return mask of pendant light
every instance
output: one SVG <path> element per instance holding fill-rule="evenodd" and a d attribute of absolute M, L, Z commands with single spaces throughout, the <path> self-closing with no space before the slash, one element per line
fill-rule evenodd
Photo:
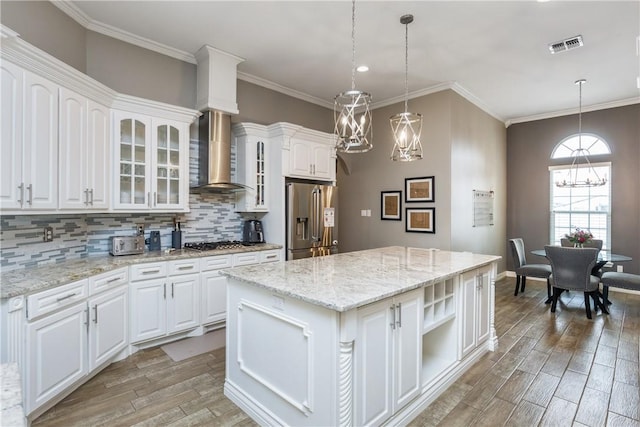
<path fill-rule="evenodd" d="M 555 186 L 563 188 L 570 188 L 593 187 L 605 185 L 607 181 L 606 177 L 600 177 L 589 161 L 589 157 L 590 153 L 588 149 L 582 147 L 582 133 L 581 129 L 582 119 L 582 85 L 587 82 L 584 78 L 574 82 L 579 86 L 579 111 L 578 144 L 578 148 L 572 152 L 573 161 L 564 179 L 557 181 Z"/>
<path fill-rule="evenodd" d="M 408 112 L 408 24 L 413 22 L 413 15 L 409 14 L 400 17 L 400 23 L 405 25 L 405 91 L 404 112 L 391 116 L 390 122 L 394 138 L 394 144 L 391 155 L 391 159 L 395 161 L 402 161 L 406 162 L 411 161 L 418 160 L 423 158 L 423 151 L 420 139 L 422 128 L 422 114 Z"/>
<path fill-rule="evenodd" d="M 337 142 L 336 147 L 337 151 L 345 153 L 357 153 L 366 152 L 372 149 L 372 125 L 370 108 L 371 98 L 370 94 L 355 89 L 355 74 L 356 70 L 355 61 L 355 0 L 352 0 L 352 80 L 351 89 L 335 96 L 334 101 L 334 117 L 335 123 L 334 132 L 337 138 Z"/>

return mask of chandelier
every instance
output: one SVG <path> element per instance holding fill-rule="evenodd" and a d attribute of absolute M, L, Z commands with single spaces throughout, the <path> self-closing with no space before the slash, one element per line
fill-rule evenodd
<path fill-rule="evenodd" d="M 584 78 L 574 82 L 579 86 L 579 109 L 578 148 L 572 151 L 573 158 L 571 166 L 563 180 L 556 181 L 556 186 L 563 188 L 570 188 L 593 187 L 605 185 L 607 181 L 606 177 L 601 178 L 595 169 L 591 164 L 589 160 L 590 153 L 588 149 L 582 147 L 582 133 L 581 129 L 582 121 L 582 85 L 587 82 Z"/>
<path fill-rule="evenodd" d="M 337 151 L 347 153 L 357 153 L 366 152 L 372 149 L 372 124 L 370 108 L 371 94 L 361 91 L 355 89 L 355 75 L 356 71 L 355 60 L 355 0 L 352 0 L 352 30 L 351 34 L 352 44 L 352 80 L 351 89 L 343 92 L 335 96 L 334 101 L 334 117 L 335 123 L 334 132 L 337 137 L 337 143 L 336 147 Z"/>
<path fill-rule="evenodd" d="M 405 89 L 404 112 L 391 116 L 390 122 L 394 138 L 394 144 L 391 155 L 391 159 L 395 161 L 405 161 L 403 162 L 418 160 L 423 158 L 423 151 L 420 139 L 422 128 L 422 114 L 408 112 L 408 24 L 413 22 L 413 14 L 403 15 L 400 19 L 400 23 L 405 25 Z"/>

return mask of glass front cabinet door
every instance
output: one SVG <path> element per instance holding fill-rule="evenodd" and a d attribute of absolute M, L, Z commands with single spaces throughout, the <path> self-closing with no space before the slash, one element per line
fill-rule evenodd
<path fill-rule="evenodd" d="M 268 212 L 269 208 L 268 185 L 270 165 L 268 147 L 268 136 L 266 127 L 251 123 L 240 123 L 233 126 L 233 133 L 235 138 L 237 154 L 237 178 L 238 182 L 247 186 L 245 190 L 236 193 L 236 212 Z"/>
<path fill-rule="evenodd" d="M 115 135 L 118 139 L 114 145 L 116 149 L 116 188 L 114 208 L 121 210 L 156 210 L 179 211 L 188 209 L 188 162 L 188 142 L 187 138 L 188 128 L 186 124 L 123 112 L 114 112 Z"/>

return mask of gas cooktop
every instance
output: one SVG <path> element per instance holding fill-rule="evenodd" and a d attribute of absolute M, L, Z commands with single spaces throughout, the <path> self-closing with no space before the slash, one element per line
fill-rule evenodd
<path fill-rule="evenodd" d="M 184 248 L 193 250 L 202 251 L 214 250 L 225 249 L 234 249 L 241 248 L 249 246 L 253 246 L 257 244 L 255 243 L 239 241 L 218 241 L 216 242 L 193 242 L 184 244 Z"/>

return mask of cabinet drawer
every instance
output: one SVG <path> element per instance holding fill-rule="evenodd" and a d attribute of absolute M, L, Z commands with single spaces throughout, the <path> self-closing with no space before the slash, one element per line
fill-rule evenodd
<path fill-rule="evenodd" d="M 108 272 L 89 278 L 89 294 L 93 295 L 106 290 L 128 283 L 128 268 L 125 267 Z"/>
<path fill-rule="evenodd" d="M 69 306 L 85 299 L 88 295 L 88 279 L 84 279 L 79 281 L 65 285 L 29 296 L 27 299 L 27 319 L 31 320 L 35 318 L 54 311 L 61 308 Z"/>
<path fill-rule="evenodd" d="M 201 271 L 207 271 L 225 268 L 228 268 L 232 266 L 232 255 L 222 255 L 220 256 L 213 256 L 202 258 L 200 260 Z"/>
<path fill-rule="evenodd" d="M 200 271 L 200 265 L 199 261 L 196 257 L 195 259 L 183 259 L 171 261 L 168 262 L 168 272 L 170 276 L 180 275 L 184 274 L 197 273 Z"/>
<path fill-rule="evenodd" d="M 273 251 L 266 251 L 260 252 L 261 257 L 260 255 L 261 261 L 262 263 L 269 262 L 273 262 L 280 261 L 281 259 L 280 255 L 280 251 L 276 250 L 271 250 Z"/>
<path fill-rule="evenodd" d="M 261 262 L 259 252 L 250 252 L 246 253 L 239 253 L 233 255 L 233 266 L 241 266 L 246 265 L 257 264 Z"/>
<path fill-rule="evenodd" d="M 166 262 L 159 262 L 155 263 L 148 263 L 136 265 L 131 266 L 130 275 L 131 281 L 135 281 L 158 278 L 166 277 L 167 271 L 167 267 Z"/>

